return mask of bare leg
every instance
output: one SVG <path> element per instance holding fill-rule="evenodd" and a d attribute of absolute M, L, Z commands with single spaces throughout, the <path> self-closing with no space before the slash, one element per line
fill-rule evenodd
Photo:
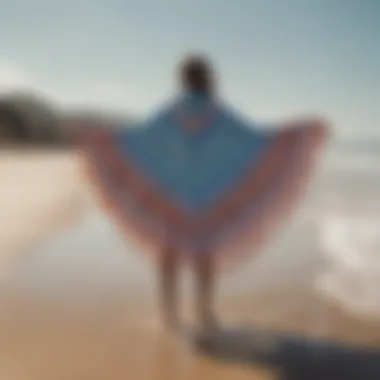
<path fill-rule="evenodd" d="M 214 265 L 212 257 L 206 253 L 204 254 L 201 253 L 197 259 L 195 271 L 196 269 L 197 283 L 197 309 L 198 321 L 201 335 L 208 335 L 208 333 L 212 332 L 216 326 L 216 321 L 213 308 L 214 279 Z"/>
<path fill-rule="evenodd" d="M 164 322 L 167 326 L 171 327 L 175 327 L 178 323 L 177 306 L 177 283 L 178 261 L 177 252 L 171 248 L 167 248 L 161 252 L 160 262 L 161 288 L 162 309 Z"/>

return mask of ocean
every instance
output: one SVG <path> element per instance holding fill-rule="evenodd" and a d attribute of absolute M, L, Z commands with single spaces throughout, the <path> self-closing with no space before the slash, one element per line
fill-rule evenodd
<path fill-rule="evenodd" d="M 327 150 L 314 187 L 313 199 L 308 204 L 311 213 L 316 217 L 318 240 L 324 260 L 324 269 L 317 277 L 316 286 L 322 293 L 333 298 L 349 311 L 360 315 L 371 316 L 378 319 L 380 315 L 380 141 L 373 140 L 335 144 Z"/>

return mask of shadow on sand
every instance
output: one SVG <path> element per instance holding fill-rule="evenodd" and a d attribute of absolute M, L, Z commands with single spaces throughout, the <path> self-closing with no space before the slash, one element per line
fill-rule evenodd
<path fill-rule="evenodd" d="M 197 342 L 196 346 L 202 353 L 218 360 L 246 364 L 269 366 L 279 372 L 279 379 L 286 380 L 380 380 L 380 350 L 363 349 L 356 347 L 351 347 L 323 340 L 315 340 L 287 334 L 279 334 L 270 332 L 256 331 L 250 328 L 241 328 L 239 329 L 221 329 L 207 342 Z"/>

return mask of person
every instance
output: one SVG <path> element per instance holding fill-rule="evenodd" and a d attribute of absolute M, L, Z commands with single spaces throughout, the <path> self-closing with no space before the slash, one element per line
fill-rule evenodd
<path fill-rule="evenodd" d="M 100 199 L 106 202 L 107 207 L 121 228 L 124 235 L 133 240 L 142 248 L 156 254 L 158 259 L 163 317 L 167 326 L 178 327 L 178 270 L 184 260 L 192 264 L 196 277 L 196 312 L 200 337 L 208 337 L 217 326 L 213 301 L 215 280 L 219 267 L 238 260 L 245 253 L 256 252 L 263 243 L 273 235 L 276 226 L 287 217 L 308 183 L 326 137 L 327 127 L 325 122 L 318 118 L 299 118 L 274 128 L 265 128 L 249 122 L 230 106 L 225 104 L 218 95 L 216 72 L 209 61 L 201 55 L 192 55 L 183 60 L 179 72 L 180 94 L 171 102 L 135 128 L 115 132 L 85 133 L 80 142 L 91 181 L 100 192 Z"/>
<path fill-rule="evenodd" d="M 179 78 L 183 93 L 187 96 L 188 100 L 187 106 L 189 107 L 198 101 L 211 102 L 215 96 L 214 79 L 214 73 L 209 63 L 202 57 L 195 57 L 186 59 L 180 69 L 180 73 Z M 212 305 L 213 285 L 214 283 L 213 278 L 215 271 L 213 259 L 209 254 L 200 252 L 195 261 L 195 271 L 197 278 L 197 311 L 199 327 L 203 334 L 208 331 L 217 326 L 214 311 Z M 166 324 L 169 326 L 176 326 L 178 323 L 177 310 L 177 292 L 176 280 L 178 269 L 178 255 L 175 247 L 168 247 L 162 252 L 161 270 L 163 307 Z"/>

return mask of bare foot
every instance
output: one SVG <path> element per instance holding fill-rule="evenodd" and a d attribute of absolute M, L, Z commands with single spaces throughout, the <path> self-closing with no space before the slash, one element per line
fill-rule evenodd
<path fill-rule="evenodd" d="M 197 331 L 196 337 L 197 343 L 201 345 L 202 346 L 206 345 L 212 342 L 212 339 L 215 337 L 219 330 L 219 325 L 215 317 L 214 316 L 210 316 L 201 323 L 199 328 Z"/>

